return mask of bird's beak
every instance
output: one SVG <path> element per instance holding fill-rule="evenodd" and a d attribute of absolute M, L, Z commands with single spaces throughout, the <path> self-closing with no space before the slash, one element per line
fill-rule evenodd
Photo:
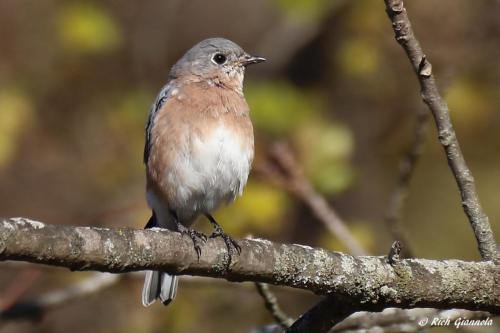
<path fill-rule="evenodd" d="M 266 59 L 262 57 L 256 56 L 252 56 L 247 54 L 240 58 L 240 61 L 241 65 L 246 66 L 253 64 L 257 64 L 266 61 Z"/>

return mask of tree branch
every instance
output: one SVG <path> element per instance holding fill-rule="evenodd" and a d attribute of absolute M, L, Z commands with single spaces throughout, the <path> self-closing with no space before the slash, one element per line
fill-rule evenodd
<path fill-rule="evenodd" d="M 320 333 L 327 332 L 335 325 L 354 313 L 365 309 L 364 304 L 356 303 L 342 297 L 326 297 L 300 317 L 285 333 L 298 333 L 313 332 Z"/>
<path fill-rule="evenodd" d="M 0 219 L 0 260 L 18 260 L 69 268 L 73 270 L 95 270 L 118 273 L 141 270 L 161 270 L 172 274 L 209 276 L 239 282 L 245 281 L 262 282 L 303 289 L 345 300 L 344 304 L 356 304 L 356 310 L 377 311 L 387 307 L 407 308 L 412 307 L 459 308 L 500 313 L 500 293 L 495 293 L 494 288 L 499 282 L 498 267 L 492 262 L 468 262 L 456 260 L 443 261 L 418 259 L 401 260 L 391 267 L 384 257 L 357 257 L 299 245 L 281 244 L 252 239 L 239 240 L 242 250 L 241 255 L 234 258 L 230 270 L 226 270 L 227 256 L 225 244 L 219 239 L 209 239 L 204 247 L 199 261 L 189 238 L 163 229 L 138 230 L 130 229 L 113 229 L 48 225 L 23 218 L 9 219 Z"/>
<path fill-rule="evenodd" d="M 393 308 L 388 308 L 380 312 L 357 312 L 346 318 L 327 332 L 330 333 L 411 333 L 424 332 L 425 329 L 437 326 L 444 321 L 449 321 L 451 327 L 456 319 L 484 320 L 491 319 L 491 315 L 487 312 L 471 311 L 459 309 L 445 310 L 440 310 L 428 308 L 401 309 Z M 254 330 L 255 333 L 283 333 L 282 329 L 276 325 L 268 325 L 259 330 Z"/>
<path fill-rule="evenodd" d="M 270 182 L 284 188 L 309 207 L 314 216 L 325 226 L 332 235 L 336 236 L 339 241 L 354 255 L 367 255 L 366 251 L 356 238 L 352 234 L 343 220 L 322 195 L 317 192 L 305 176 L 300 166 L 287 143 L 283 141 L 273 143 L 269 150 L 269 156 L 270 162 L 261 164 L 256 166 L 257 171 L 262 175 Z"/>
<path fill-rule="evenodd" d="M 268 284 L 264 283 L 256 282 L 255 285 L 258 292 L 264 300 L 266 308 L 280 326 L 282 329 L 287 329 L 293 324 L 294 320 L 287 315 L 280 307 L 277 300 L 276 296 L 269 290 Z"/>
<path fill-rule="evenodd" d="M 447 104 L 439 92 L 432 71 L 431 63 L 427 59 L 419 43 L 414 34 L 412 27 L 402 0 L 384 0 L 386 7 L 386 11 L 392 24 L 396 39 L 405 51 L 411 63 L 420 83 L 422 99 L 432 112 L 438 131 L 439 140 L 445 150 L 448 162 L 459 188 L 462 200 L 462 205 L 472 227 L 477 241 L 480 254 L 484 260 L 498 259 L 497 247 L 488 218 L 481 205 L 476 191 L 475 184 L 472 174 L 467 166 L 451 122 Z"/>
<path fill-rule="evenodd" d="M 386 333 L 393 332 L 420 332 L 425 328 L 433 327 L 432 323 L 441 320 L 448 320 L 453 323 L 456 319 L 483 319 L 488 318 L 492 315 L 486 312 L 474 312 L 466 310 L 457 309 L 447 310 L 440 310 L 425 308 L 418 308 L 405 310 L 390 308 L 378 313 L 359 312 L 348 317 L 348 318 L 337 325 L 329 332 L 334 333 L 344 332 L 357 333 L 355 332 L 372 333 L 382 332 Z"/>

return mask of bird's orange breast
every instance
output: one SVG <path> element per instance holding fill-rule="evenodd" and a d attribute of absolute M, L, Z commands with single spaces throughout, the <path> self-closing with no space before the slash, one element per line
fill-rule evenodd
<path fill-rule="evenodd" d="M 211 85 L 207 82 L 195 82 L 176 88 L 156 116 L 152 130 L 151 150 L 147 166 L 148 190 L 152 190 L 170 206 L 188 205 L 196 197 L 209 206 L 218 206 L 222 201 L 231 199 L 242 190 L 247 180 L 254 153 L 254 140 L 248 105 L 242 95 L 233 90 Z M 182 207 L 171 207 L 177 209 L 182 209 Z M 207 209 L 212 207 L 201 207 Z"/>

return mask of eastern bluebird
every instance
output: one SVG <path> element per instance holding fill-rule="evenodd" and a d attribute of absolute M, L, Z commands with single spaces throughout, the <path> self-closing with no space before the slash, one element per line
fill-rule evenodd
<path fill-rule="evenodd" d="M 212 237 L 221 237 L 227 246 L 230 259 L 235 250 L 240 251 L 238 244 L 224 233 L 210 213 L 223 203 L 228 203 L 241 194 L 248 178 L 254 154 L 253 128 L 249 115 L 249 108 L 243 94 L 243 79 L 246 66 L 262 62 L 264 58 L 249 55 L 237 44 L 222 38 L 209 38 L 195 45 L 171 68 L 167 83 L 160 92 L 151 108 L 146 127 L 146 140 L 144 154 L 147 179 L 147 201 L 152 210 L 152 216 L 145 228 L 159 227 L 181 232 L 190 236 L 199 257 L 201 250 L 200 244 L 206 240 L 206 236 L 190 228 L 200 215 L 205 215 L 215 228 Z M 147 307 L 158 298 L 167 306 L 176 295 L 178 277 L 155 271 L 147 271 L 142 296 L 142 304 Z"/>

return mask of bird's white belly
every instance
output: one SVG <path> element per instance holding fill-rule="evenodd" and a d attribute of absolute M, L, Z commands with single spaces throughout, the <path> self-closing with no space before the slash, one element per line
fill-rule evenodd
<path fill-rule="evenodd" d="M 222 124 L 212 130 L 209 135 L 202 137 L 192 134 L 189 142 L 186 146 L 188 151 L 179 151 L 171 170 L 165 170 L 168 186 L 174 187 L 176 192 L 176 202 L 171 203 L 181 216 L 197 215 L 201 213 L 209 213 L 222 203 L 226 203 L 234 199 L 237 195 L 242 193 L 248 177 L 253 157 L 253 142 L 240 137 L 238 133 Z"/>

